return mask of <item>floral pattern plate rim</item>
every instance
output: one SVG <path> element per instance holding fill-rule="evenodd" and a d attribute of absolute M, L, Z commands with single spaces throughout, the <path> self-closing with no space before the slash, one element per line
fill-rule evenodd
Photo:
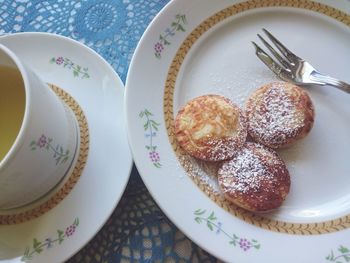
<path fill-rule="evenodd" d="M 329 45 L 335 44 L 335 58 L 349 68 L 349 62 L 343 58 L 350 54 L 347 46 L 350 36 L 350 3 L 345 0 L 336 1 L 322 0 L 318 2 L 291 0 L 242 1 L 234 0 L 197 0 L 191 1 L 177 0 L 169 3 L 150 25 L 140 42 L 132 60 L 126 84 L 126 111 L 129 140 L 135 163 L 146 186 L 158 204 L 170 219 L 189 237 L 204 249 L 226 262 L 255 262 L 263 260 L 290 262 L 345 262 L 349 256 L 349 217 L 350 213 L 349 196 L 346 187 L 350 181 L 345 178 L 345 186 L 333 179 L 326 180 L 319 186 L 310 183 L 317 177 L 302 179 L 300 171 L 309 171 L 312 163 L 296 161 L 304 145 L 299 145 L 281 154 L 286 158 L 288 167 L 295 175 L 292 179 L 293 187 L 300 190 L 291 193 L 281 210 L 266 216 L 269 227 L 254 224 L 247 219 L 232 214 L 227 207 L 221 207 L 213 201 L 212 192 L 206 193 L 209 176 L 203 176 L 203 180 L 195 183 L 186 172 L 188 167 L 183 167 L 174 138 L 169 130 L 170 121 L 181 105 L 193 97 L 210 93 L 218 93 L 229 97 L 242 106 L 252 88 L 277 79 L 256 57 L 250 41 L 255 40 L 262 27 L 266 27 L 287 42 L 289 46 L 297 49 L 300 55 L 309 56 L 327 72 L 331 75 L 333 63 L 328 63 L 319 55 Z M 350 111 L 341 105 L 349 105 L 348 97 L 328 87 L 311 89 L 310 93 L 315 101 L 319 118 L 313 132 L 302 144 L 313 145 L 327 123 L 336 121 L 324 105 L 331 104 L 340 108 L 335 111 Z M 346 170 L 344 158 L 350 154 L 345 148 L 337 148 L 345 153 L 336 155 L 342 165 L 339 170 L 343 176 Z M 332 230 L 321 222 L 328 220 L 341 224 Z M 311 48 L 306 47 L 304 38 L 312 41 L 323 39 Z M 345 80 L 350 81 L 344 70 L 337 70 L 336 74 Z M 307 195 L 307 186 L 315 192 L 306 202 L 301 202 Z M 319 197 L 326 202 L 318 207 L 314 204 Z M 345 193 L 343 201 L 336 199 L 337 193 Z M 327 199 L 328 195 L 335 198 L 334 207 Z M 298 36 L 291 39 L 289 32 L 298 32 Z M 280 225 L 274 226 L 271 222 L 281 223 L 284 231 L 280 231 Z M 316 149 L 314 155 L 318 157 L 323 152 Z M 329 113 L 327 121 L 319 121 Z M 292 251 L 294 257 L 284 257 Z M 349 128 L 344 120 L 340 124 Z M 344 145 L 349 146 L 349 140 L 345 140 Z M 322 163 L 317 163 L 323 168 L 328 168 Z M 326 183 L 336 186 L 331 189 Z M 327 140 L 324 145 L 335 141 Z M 303 180 L 309 182 L 303 187 Z M 315 230 L 308 231 L 316 224 Z M 340 137 L 344 138 L 343 128 Z M 226 19 L 217 17 L 218 13 Z M 296 225 L 302 227 L 298 231 Z M 308 152 L 307 156 L 314 156 Z"/>
<path fill-rule="evenodd" d="M 93 50 L 74 40 L 65 37 L 47 33 L 17 33 L 0 37 L 0 43 L 8 46 L 45 81 L 56 85 L 70 94 L 79 104 L 84 112 L 89 126 L 90 140 L 90 150 L 85 168 L 79 180 L 70 193 L 56 207 L 37 218 L 21 224 L 0 226 L 0 262 L 20 262 L 24 261 L 33 262 L 62 262 L 66 260 L 80 249 L 98 232 L 116 207 L 124 191 L 130 175 L 132 164 L 132 159 L 127 141 L 127 137 L 124 127 L 123 105 L 124 101 L 124 87 L 119 77 L 108 63 Z"/>

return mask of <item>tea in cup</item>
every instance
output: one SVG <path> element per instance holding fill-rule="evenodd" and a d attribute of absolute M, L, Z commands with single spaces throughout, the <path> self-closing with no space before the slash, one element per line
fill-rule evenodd
<path fill-rule="evenodd" d="M 22 206 L 32 202 L 45 195 L 56 186 L 73 167 L 79 144 L 79 130 L 75 116 L 71 109 L 65 105 L 50 87 L 44 82 L 7 47 L 0 44 L 0 210 L 9 209 Z"/>

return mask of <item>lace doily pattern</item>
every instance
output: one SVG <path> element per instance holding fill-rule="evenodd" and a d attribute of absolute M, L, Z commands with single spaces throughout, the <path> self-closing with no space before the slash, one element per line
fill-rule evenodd
<path fill-rule="evenodd" d="M 150 196 L 139 176 L 136 176 L 136 169 L 134 166 L 132 175 L 125 192 L 118 206 L 108 221 L 94 239 L 78 253 L 66 263 L 95 262 L 107 263 L 118 262 L 170 262 L 174 263 L 183 262 L 220 262 L 215 258 L 207 253 L 193 243 L 168 220 L 160 210 Z"/>
<path fill-rule="evenodd" d="M 3 34 L 13 32 L 17 32 L 21 29 L 23 20 L 24 12 L 26 8 L 26 1 L 16 2 L 9 0 L 5 0 L 5 2 L 1 2 L 0 9 L 0 35 Z"/>
<path fill-rule="evenodd" d="M 66 0 L 49 1 L 35 0 L 20 0 L 16 1 L 10 0 L 2 0 L 0 7 L 0 34 L 31 31 L 50 32 L 70 37 L 83 43 L 92 48 L 105 58 L 113 67 L 117 72 L 123 81 L 125 81 L 128 68 L 132 55 L 141 36 L 149 23 L 169 0 L 84 0 L 80 1 Z"/>

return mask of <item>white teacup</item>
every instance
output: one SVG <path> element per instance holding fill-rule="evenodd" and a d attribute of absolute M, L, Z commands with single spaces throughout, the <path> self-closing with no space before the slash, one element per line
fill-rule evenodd
<path fill-rule="evenodd" d="M 73 165 L 78 148 L 79 132 L 77 121 L 72 111 L 58 97 L 28 66 L 24 65 L 12 51 L 0 44 L 0 71 L 6 73 L 0 75 L 0 209 L 9 209 L 25 205 L 38 199 L 55 187 L 70 170 Z M 18 85 L 18 77 L 20 80 Z"/>

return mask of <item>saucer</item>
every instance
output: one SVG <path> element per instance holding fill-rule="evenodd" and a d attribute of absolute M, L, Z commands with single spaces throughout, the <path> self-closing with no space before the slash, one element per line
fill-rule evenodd
<path fill-rule="evenodd" d="M 89 152 L 85 167 L 79 179 L 69 194 L 54 207 L 38 217 L 20 224 L 0 225 L 0 262 L 61 262 L 65 261 L 85 245 L 101 228 L 114 210 L 120 199 L 128 181 L 132 165 L 132 160 L 128 145 L 124 122 L 123 106 L 124 88 L 120 79 L 109 64 L 93 50 L 74 40 L 61 36 L 45 33 L 18 33 L 0 37 L 0 43 L 7 46 L 18 55 L 21 60 L 32 68 L 45 82 L 54 84 L 64 90 L 74 98 L 83 110 L 87 120 L 90 138 L 89 145 Z"/>

